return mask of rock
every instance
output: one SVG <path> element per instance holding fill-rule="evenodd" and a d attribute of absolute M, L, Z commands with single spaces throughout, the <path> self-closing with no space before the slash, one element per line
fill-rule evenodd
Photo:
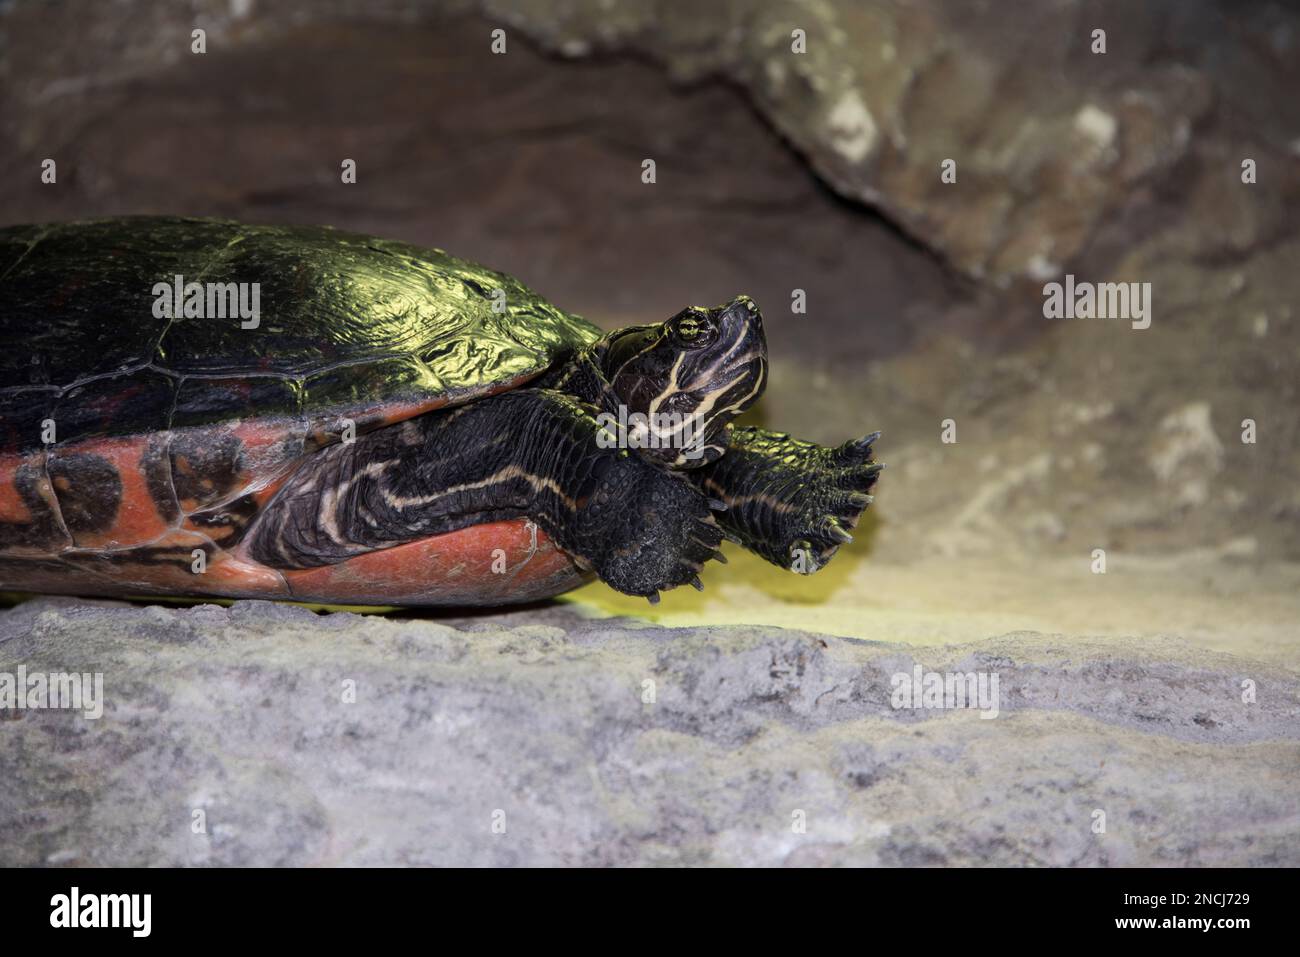
<path fill-rule="evenodd" d="M 0 728 L 0 865 L 846 865 L 1296 865 L 1300 742 L 1296 673 L 1163 639 L 1141 644 L 1015 632 L 971 645 L 923 649 L 764 627 L 660 628 L 629 620 L 585 621 L 560 607 L 448 622 L 313 612 L 258 602 L 170 609 L 40 598 L 0 614 L 0 672 L 103 671 L 106 707 L 99 721 L 56 710 L 12 711 Z M 894 709 L 895 686 L 918 665 L 928 671 L 998 676 L 997 717 L 970 710 Z"/>
<path fill-rule="evenodd" d="M 908 554 L 1004 551 L 1077 554 L 1111 541 L 1134 553 L 1168 553 L 1253 536 L 1263 559 L 1300 557 L 1296 499 L 1300 445 L 1293 440 L 1300 243 L 1290 234 L 1300 209 L 1300 170 L 1293 147 L 1300 114 L 1293 47 L 1300 17 L 1283 7 L 1190 0 L 1176 4 L 1035 4 L 1014 18 L 989 16 L 983 0 L 826 0 L 817 4 L 643 0 L 433 0 L 397 5 L 327 0 L 304 7 L 208 0 L 162 5 L 136 0 L 76 7 L 20 0 L 6 4 L 0 51 L 0 164 L 31 172 L 57 152 L 61 176 L 54 189 L 28 174 L 0 179 L 0 206 L 9 224 L 136 212 L 220 215 L 257 222 L 316 222 L 444 248 L 513 273 L 559 304 L 608 326 L 663 320 L 689 302 L 718 302 L 744 291 L 763 305 L 772 353 L 771 385 L 753 421 L 829 444 L 881 428 L 880 456 L 892 465 L 875 510 L 889 525 L 883 541 Z M 1150 282 L 1152 327 L 1043 318 L 1043 286 L 1066 271 L 1084 282 Z M 1220 472 L 1154 480 L 1148 461 L 1162 415 L 1195 402 L 1211 406 L 1224 445 Z M 994 459 L 1013 471 L 1046 455 L 1051 473 L 1003 487 Z M 342 152 L 362 163 L 359 182 L 343 188 L 337 173 Z M 940 445 L 938 422 L 959 421 L 960 444 Z M 1258 423 L 1258 443 L 1244 444 L 1233 433 L 1246 417 Z M 190 30 L 207 29 L 210 54 L 189 53 Z M 491 30 L 507 30 L 508 54 L 491 53 Z M 653 188 L 639 178 L 645 157 L 659 163 Z M 1106 29 L 1107 52 L 1093 53 L 1093 30 Z M 940 179 L 946 159 L 955 161 L 955 183 Z M 1242 181 L 1245 159 L 1257 165 L 1255 182 Z"/>
<path fill-rule="evenodd" d="M 1185 65 L 1154 69 L 1143 64 L 1144 51 L 1159 49 L 1174 34 L 1213 42 L 1209 4 L 1189 4 L 1198 10 L 1117 18 L 1115 10 L 1034 4 L 1011 18 L 988 16 L 982 4 L 925 0 L 903 6 L 881 0 L 832 0 L 816 4 L 728 2 L 684 7 L 669 0 L 547 0 L 522 6 L 485 0 L 481 9 L 520 27 L 554 51 L 630 50 L 656 58 L 682 82 L 723 75 L 747 90 L 756 104 L 835 190 L 876 208 L 968 275 L 1002 281 L 1021 274 L 1049 278 L 1087 246 L 1099 224 L 1120 211 L 1138 185 L 1168 173 L 1188 153 L 1191 129 L 1208 114 L 1213 88 L 1205 73 Z M 1105 25 L 1116 37 L 1105 53 L 1094 52 L 1093 27 Z M 956 182 L 941 179 L 944 163 L 955 162 Z"/>
<path fill-rule="evenodd" d="M 1204 504 L 1209 498 L 1209 483 L 1223 468 L 1224 448 L 1213 430 L 1210 405 L 1205 402 L 1194 402 L 1170 413 L 1161 420 L 1148 460 L 1150 467 L 1160 481 L 1174 490 L 1175 501 L 1180 505 L 1194 506 Z"/>

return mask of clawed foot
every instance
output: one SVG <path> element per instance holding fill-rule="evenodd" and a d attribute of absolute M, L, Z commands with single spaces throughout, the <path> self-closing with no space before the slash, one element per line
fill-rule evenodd
<path fill-rule="evenodd" d="M 802 532 L 786 549 L 787 566 L 800 574 L 811 574 L 831 559 L 840 546 L 854 541 L 850 531 L 856 527 L 864 510 L 874 499 L 869 493 L 884 465 L 871 462 L 871 446 L 881 433 L 876 432 L 862 439 L 850 441 L 831 451 L 808 443 L 792 443 L 807 447 L 808 483 L 795 498 L 803 527 Z"/>
<path fill-rule="evenodd" d="M 704 496 L 683 477 L 651 466 L 636 456 L 624 454 L 614 461 L 579 514 L 578 523 L 586 532 L 582 553 L 603 581 L 622 593 L 643 596 L 657 603 L 658 592 L 689 583 L 702 590 L 698 575 L 707 560 L 720 557 L 721 532 L 713 513 L 725 506 Z"/>
<path fill-rule="evenodd" d="M 702 482 L 706 494 L 718 494 L 730 507 L 723 520 L 730 537 L 772 562 L 806 575 L 822 567 L 843 544 L 848 544 L 864 509 L 873 501 L 870 492 L 883 465 L 872 462 L 872 445 L 880 433 L 829 448 L 758 429 L 737 429 L 731 451 Z"/>

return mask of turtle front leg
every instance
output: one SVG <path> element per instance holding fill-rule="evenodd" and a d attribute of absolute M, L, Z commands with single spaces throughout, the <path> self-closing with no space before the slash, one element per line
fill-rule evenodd
<path fill-rule="evenodd" d="M 622 449 L 595 419 L 595 409 L 563 393 L 536 389 L 513 391 L 387 427 L 316 453 L 292 475 L 264 509 L 250 535 L 250 555 L 259 562 L 275 568 L 305 568 L 338 563 L 354 556 L 476 524 L 528 516 L 580 564 L 619 591 L 656 599 L 658 591 L 697 581 L 703 562 L 717 556 L 722 536 L 708 498 L 682 476 L 665 471 Z"/>
<path fill-rule="evenodd" d="M 872 444 L 880 433 L 847 442 L 834 449 L 756 428 L 734 428 L 728 451 L 719 460 L 692 473 L 702 491 L 728 505 L 718 518 L 729 536 L 771 563 L 808 575 L 827 563 L 841 545 L 853 541 L 850 532 L 873 497 L 869 493 L 884 465 L 872 462 Z"/>

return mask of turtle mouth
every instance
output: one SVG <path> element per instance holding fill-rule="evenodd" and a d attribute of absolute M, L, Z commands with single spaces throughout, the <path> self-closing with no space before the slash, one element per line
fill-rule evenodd
<path fill-rule="evenodd" d="M 725 305 L 711 310 L 711 314 L 720 327 L 723 341 L 732 338 L 756 338 L 765 351 L 765 339 L 761 313 L 757 305 L 750 297 L 742 295 L 735 298 Z"/>
<path fill-rule="evenodd" d="M 713 390 L 724 398 L 712 404 L 719 409 L 739 402 L 743 404 L 737 414 L 754 401 L 761 392 L 766 382 L 767 366 L 767 347 L 761 314 L 756 304 L 748 296 L 740 296 L 725 305 L 711 310 L 711 317 L 717 326 L 719 333 L 716 346 L 712 350 L 711 371 L 701 363 L 700 375 L 711 377 L 714 383 Z M 748 380 L 755 388 L 751 396 L 741 387 Z"/>

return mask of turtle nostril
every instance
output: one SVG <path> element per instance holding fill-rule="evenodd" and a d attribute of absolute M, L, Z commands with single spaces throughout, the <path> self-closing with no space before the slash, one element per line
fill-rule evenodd
<path fill-rule="evenodd" d="M 725 306 L 718 310 L 721 317 L 730 319 L 735 322 L 743 323 L 747 325 L 761 320 L 760 312 L 755 302 L 749 296 L 738 296 Z"/>

